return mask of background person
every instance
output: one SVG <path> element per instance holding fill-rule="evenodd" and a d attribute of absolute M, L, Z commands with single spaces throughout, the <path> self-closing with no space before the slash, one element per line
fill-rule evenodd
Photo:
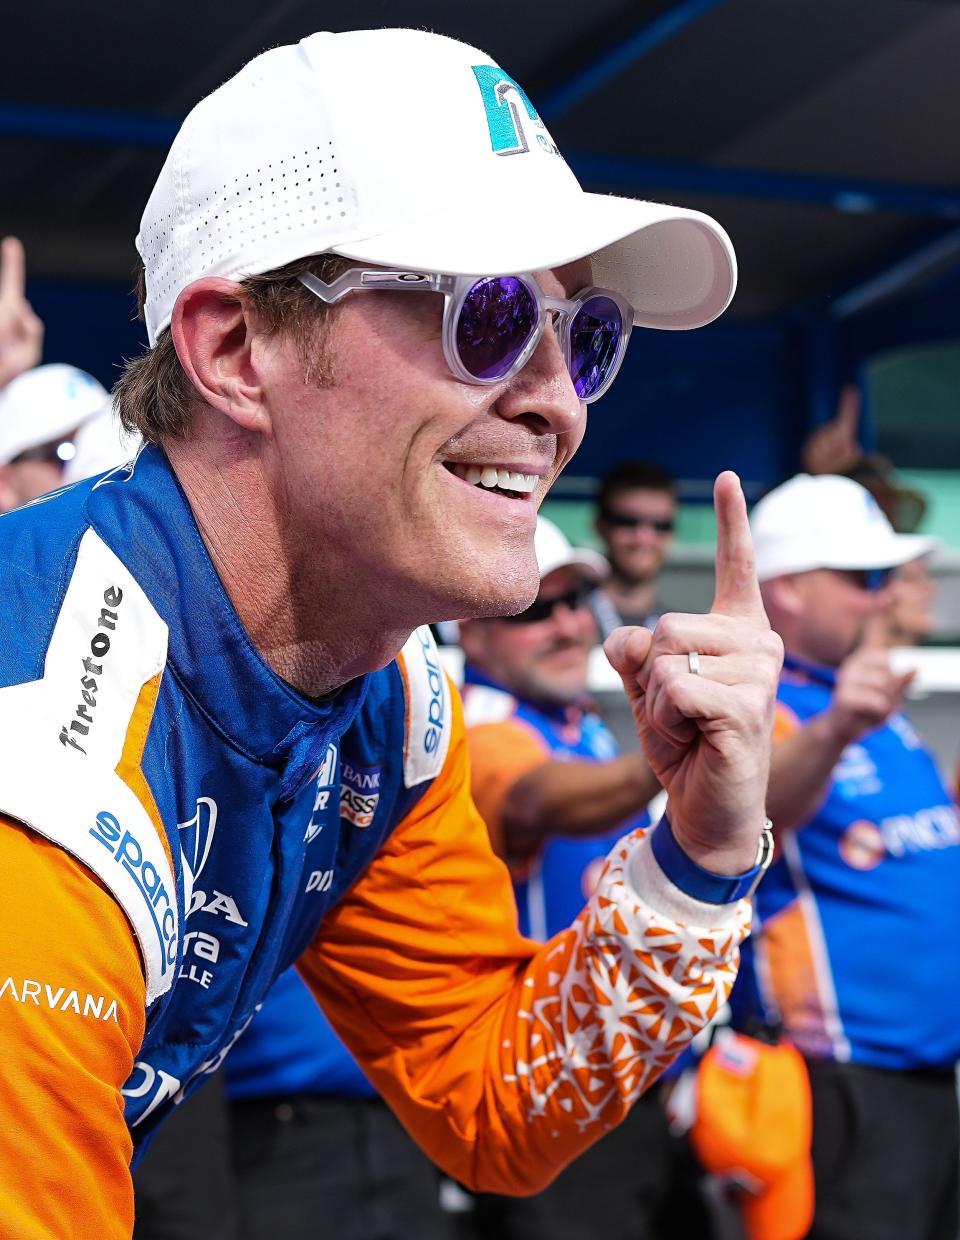
<path fill-rule="evenodd" d="M 657 581 L 672 544 L 677 514 L 676 484 L 669 474 L 657 465 L 641 461 L 627 461 L 616 466 L 603 477 L 598 491 L 595 524 L 610 565 L 610 574 L 594 593 L 593 606 L 603 638 L 620 625 L 642 625 L 653 628 L 659 616 Z"/>
<path fill-rule="evenodd" d="M 960 984 L 960 820 L 932 756 L 902 709 L 902 695 L 912 676 L 894 674 L 889 661 L 889 570 L 931 551 L 933 539 L 895 534 L 873 497 L 846 477 L 800 475 L 767 495 L 753 510 L 752 525 L 765 608 L 786 649 L 767 806 L 778 827 L 778 856 L 756 894 L 752 970 L 746 970 L 735 994 L 741 1021 L 755 1005 L 804 1053 L 809 1067 L 813 1100 L 813 1158 L 816 1189 L 815 1239 L 955 1240 L 960 1153 L 954 1068 L 960 1052 L 954 997 Z"/>
<path fill-rule="evenodd" d="M 465 657 L 463 692 L 472 770 L 471 788 L 496 850 L 523 879 L 516 891 L 522 932 L 543 941 L 575 914 L 583 895 L 586 869 L 606 853 L 630 821 L 648 823 L 643 811 L 661 787 L 641 753 L 618 756 L 614 738 L 590 705 L 587 686 L 588 657 L 598 638 L 589 595 L 606 574 L 604 558 L 587 549 L 574 549 L 555 525 L 540 515 L 534 539 L 541 589 L 530 607 L 514 616 L 465 620 L 459 630 Z"/>
<path fill-rule="evenodd" d="M 922 555 L 897 567 L 891 574 L 889 586 L 890 599 L 889 616 L 889 638 L 891 646 L 915 646 L 923 644 L 934 632 L 935 622 L 934 606 L 936 595 L 936 583 L 929 569 L 929 555 Z"/>
<path fill-rule="evenodd" d="M 0 511 L 5 512 L 79 477 L 87 476 L 83 460 L 70 476 L 66 472 L 78 452 L 78 435 L 95 421 L 105 417 L 112 429 L 114 443 L 118 441 L 117 425 L 111 411 L 110 396 L 94 377 L 75 367 L 64 364 L 50 364 L 27 370 L 11 381 L 0 393 Z M 88 464 L 98 465 L 100 457 Z"/>
<path fill-rule="evenodd" d="M 464 712 L 471 759 L 471 790 L 496 849 L 510 866 L 522 932 L 544 942 L 569 921 L 592 892 L 609 851 L 625 830 L 650 824 L 645 808 L 661 787 L 641 753 L 618 756 L 615 739 L 590 705 L 587 687 L 588 657 L 598 638 L 589 603 L 590 594 L 606 575 L 607 564 L 593 551 L 572 547 L 559 529 L 541 515 L 534 538 L 541 588 L 531 607 L 513 617 L 465 620 L 459 634 L 465 654 Z M 527 1200 L 480 1199 L 474 1235 L 531 1240 L 577 1240 L 598 1234 L 642 1240 L 681 1235 L 709 1236 L 710 1230 L 686 1147 L 672 1137 L 656 1090 L 643 1096 L 624 1123 L 575 1161 L 543 1192 Z"/>

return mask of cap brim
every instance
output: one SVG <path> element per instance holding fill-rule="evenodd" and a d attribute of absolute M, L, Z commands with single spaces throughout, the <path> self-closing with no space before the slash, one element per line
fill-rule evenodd
<path fill-rule="evenodd" d="M 586 577 L 597 583 L 606 579 L 609 575 L 609 563 L 602 555 L 587 548 L 575 548 L 560 558 L 552 559 L 538 566 L 541 580 L 558 569 L 568 567 L 581 570 Z"/>
<path fill-rule="evenodd" d="M 841 544 L 819 554 L 810 553 L 804 547 L 768 550 L 759 540 L 756 546 L 757 579 L 762 582 L 788 575 L 813 571 L 820 569 L 859 570 L 894 568 L 935 551 L 940 545 L 940 540 L 931 536 L 895 534 L 865 547 L 863 543 L 848 549 Z"/>
<path fill-rule="evenodd" d="M 830 562 L 821 564 L 820 567 L 843 569 L 864 569 L 898 567 L 933 551 L 939 546 L 939 540 L 931 536 L 894 534 L 891 539 L 862 554 L 852 554 L 839 551 L 829 557 Z"/>
<path fill-rule="evenodd" d="M 703 326 L 721 314 L 731 300 L 736 286 L 736 260 L 729 236 L 713 219 L 696 211 L 621 197 L 578 192 L 545 202 L 493 203 L 478 193 L 478 207 L 440 210 L 373 237 L 348 241 L 332 247 L 332 253 L 381 265 L 472 275 L 506 274 L 555 268 L 588 256 L 593 260 L 593 284 L 620 292 L 634 305 L 636 325 L 662 329 L 680 330 Z"/>

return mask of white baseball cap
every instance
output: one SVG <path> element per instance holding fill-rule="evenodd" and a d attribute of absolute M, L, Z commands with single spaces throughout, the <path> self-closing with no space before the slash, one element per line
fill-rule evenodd
<path fill-rule="evenodd" d="M 587 548 L 575 548 L 559 528 L 548 519 L 541 515 L 537 519 L 534 547 L 539 573 L 541 580 L 556 569 L 569 566 L 581 569 L 586 577 L 598 583 L 609 575 L 609 562 L 597 552 Z"/>
<path fill-rule="evenodd" d="M 754 507 L 750 521 L 756 557 L 757 576 L 761 582 L 787 574 L 810 571 L 818 568 L 861 569 L 896 567 L 931 551 L 939 544 L 933 537 L 897 534 L 869 491 L 854 481 L 842 476 L 800 474 L 770 492 Z"/>
<path fill-rule="evenodd" d="M 71 435 L 86 422 L 111 403 L 107 390 L 92 376 L 79 368 L 65 364 L 50 364 L 36 367 L 21 374 L 0 391 L 0 464 L 7 464 L 25 451 Z"/>
<path fill-rule="evenodd" d="M 724 311 L 736 286 L 736 264 L 731 242 L 717 222 L 696 211 L 583 191 L 521 87 L 482 51 L 443 36 L 410 28 L 318 33 L 259 55 L 189 113 L 172 146 L 144 212 L 136 244 L 146 269 L 146 322 L 151 346 L 168 323 L 180 291 L 208 274 L 238 279 L 311 255 L 329 252 L 373 264 L 465 275 L 512 274 L 550 268 L 590 255 L 596 284 L 621 292 L 635 308 L 636 324 L 676 330 L 701 326 Z"/>
<path fill-rule="evenodd" d="M 124 430 L 109 401 L 81 427 L 74 439 L 75 454 L 66 464 L 63 471 L 63 480 L 65 484 L 79 481 L 114 468 L 126 462 L 135 456 L 141 442 L 139 436 Z"/>

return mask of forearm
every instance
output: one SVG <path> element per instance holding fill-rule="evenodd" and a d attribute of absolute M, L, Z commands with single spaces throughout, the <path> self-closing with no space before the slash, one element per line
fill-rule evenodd
<path fill-rule="evenodd" d="M 605 762 L 547 762 L 526 773 L 514 783 L 507 793 L 503 808 L 503 829 L 507 854 L 524 856 L 534 851 L 548 834 L 589 835 L 605 832 L 636 817 L 660 790 L 659 784 L 642 755 L 630 754 Z"/>
<path fill-rule="evenodd" d="M 767 797 L 767 810 L 776 828 L 783 829 L 805 822 L 814 814 L 826 797 L 834 768 L 842 753 L 846 742 L 835 732 L 829 711 L 813 717 L 795 732 L 776 743 L 773 749 Z"/>
<path fill-rule="evenodd" d="M 539 948 L 504 931 L 489 914 L 474 945 L 464 942 L 465 914 L 444 912 L 436 927 L 454 956 L 440 972 L 435 959 L 395 949 L 378 975 L 375 995 L 366 968 L 354 969 L 341 950 L 331 971 L 327 946 L 303 961 L 304 974 L 362 1066 L 427 1153 L 455 1178 L 479 1190 L 512 1194 L 536 1192 L 617 1121 L 722 1006 L 735 975 L 738 946 L 747 929 L 748 906 L 707 906 L 688 898 L 665 879 L 645 842 L 636 834 L 616 846 L 595 896 L 573 926 Z M 491 908 L 490 891 L 469 900 L 470 909 Z"/>

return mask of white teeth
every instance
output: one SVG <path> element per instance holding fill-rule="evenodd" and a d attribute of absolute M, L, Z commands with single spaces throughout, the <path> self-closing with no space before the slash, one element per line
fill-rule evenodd
<path fill-rule="evenodd" d="M 453 471 L 470 485 L 479 485 L 487 489 L 500 489 L 524 494 L 532 492 L 536 486 L 539 477 L 535 474 L 525 474 L 490 465 L 484 466 L 458 464 L 453 466 Z"/>

